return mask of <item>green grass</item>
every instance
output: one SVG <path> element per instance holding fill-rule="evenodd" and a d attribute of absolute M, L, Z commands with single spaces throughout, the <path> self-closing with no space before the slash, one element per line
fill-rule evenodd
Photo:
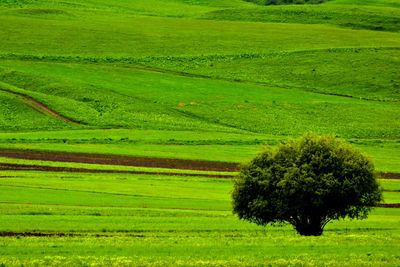
<path fill-rule="evenodd" d="M 400 8 L 400 3 L 396 0 L 335 0 L 331 2 L 327 2 L 330 4 L 336 4 L 353 5 L 378 6 L 391 7 Z"/>
<path fill-rule="evenodd" d="M 0 119 L 0 128 L 6 130 L 29 130 L 34 128 L 38 125 L 46 125 L 47 128 L 60 129 L 64 127 L 64 123 L 44 116 L 27 106 L 17 97 L 8 93 L 0 91 L 0 104 L 1 108 Z"/>
<path fill-rule="evenodd" d="M 400 193 L 398 192 L 386 192 L 383 194 L 384 198 L 384 203 L 388 204 L 393 203 L 400 203 Z"/>
<path fill-rule="evenodd" d="M 240 0 L 123 0 L 119 1 L 95 0 L 2 0 L 0 4 L 0 101 L 0 148 L 10 148 L 110 154 L 239 162 L 248 161 L 266 145 L 275 145 L 308 132 L 336 135 L 350 142 L 372 158 L 378 171 L 400 172 L 399 97 L 400 36 L 399 29 L 400 5 L 397 0 L 333 0 L 320 5 L 259 6 Z M 29 237 L 0 237 L 0 266 L 86 266 L 90 265 L 129 266 L 399 266 L 400 209 L 375 208 L 366 221 L 336 221 L 328 224 L 323 237 L 299 237 L 290 226 L 263 228 L 237 219 L 231 212 L 232 180 L 182 176 L 11 171 L 0 171 L 0 231 L 62 233 L 67 236 Z M 1 157 L 0 162 L 100 169 L 154 171 L 160 169 L 10 159 Z M 84 123 L 80 125 L 64 122 L 33 109 L 18 93 L 31 96 L 62 115 Z M 400 203 L 398 180 L 381 180 L 386 203 Z M 190 174 L 207 172 L 183 171 Z"/>
<path fill-rule="evenodd" d="M 199 265 L 203 262 L 213 266 L 236 266 L 241 262 L 246 266 L 265 263 L 284 264 L 294 262 L 308 266 L 309 262 L 330 265 L 354 263 L 388 265 L 397 264 L 396 253 L 399 247 L 399 209 L 375 209 L 366 221 L 340 221 L 329 223 L 323 237 L 299 237 L 290 226 L 264 228 L 237 219 L 230 211 L 230 193 L 233 181 L 201 178 L 131 175 L 76 174 L 29 172 L 1 172 L 5 176 L 10 174 L 18 177 L 0 179 L 0 227 L 2 231 L 60 233 L 72 234 L 76 236 L 50 237 L 1 237 L 1 262 L 13 265 L 37 263 L 55 265 L 61 260 L 67 265 L 74 263 L 80 265 L 96 262 L 125 261 L 139 265 Z"/>
<path fill-rule="evenodd" d="M 386 172 L 400 172 L 399 165 L 400 159 L 396 156 L 399 149 L 399 142 L 380 143 L 379 140 L 376 140 L 371 142 L 366 143 L 354 141 L 356 142 L 354 144 L 366 154 L 370 156 L 375 164 L 376 168 L 381 171 Z"/>
<path fill-rule="evenodd" d="M 47 23 L 47 19 L 5 14 L 0 15 L 0 22 L 4 25 L 0 34 L 3 40 L 0 45 L 1 54 L 67 56 L 133 57 L 158 56 L 197 55 L 222 54 L 265 53 L 275 51 L 317 49 L 344 47 L 394 47 L 399 45 L 398 34 L 389 32 L 365 31 L 359 31 L 348 29 L 343 29 L 327 25 L 312 25 L 240 22 L 184 19 L 157 17 L 125 16 L 121 14 L 96 14 L 88 16 L 78 16 L 70 20 L 60 18 Z M 32 27 L 41 29 L 38 31 L 31 31 Z M 24 36 L 26 41 L 21 41 L 20 36 Z M 239 31 L 241 38 L 236 38 Z M 325 35 L 328 30 L 330 35 Z"/>
<path fill-rule="evenodd" d="M 321 49 L 302 51 L 273 53 L 267 54 L 247 54 L 219 56 L 177 57 L 155 60 L 145 60 L 143 64 L 169 70 L 226 80 L 257 83 L 262 85 L 296 89 L 328 94 L 375 100 L 398 101 L 400 87 L 397 72 L 400 56 L 398 48 L 375 48 L 371 49 L 355 48 L 339 48 L 335 49 Z"/>
<path fill-rule="evenodd" d="M 62 114 L 95 127 L 122 127 L 152 129 L 199 130 L 212 129 L 222 131 L 266 133 L 276 135 L 299 135 L 308 131 L 337 134 L 345 137 L 370 138 L 396 138 L 399 125 L 398 118 L 398 102 L 376 102 L 303 92 L 299 90 L 285 90 L 255 85 L 179 76 L 131 68 L 69 64 L 36 64 L 34 69 L 23 63 L 10 62 L 16 68 L 28 73 L 13 72 L 2 79 L 30 93 Z M 37 77 L 31 77 L 33 69 Z M 384 115 L 385 121 L 380 120 Z M 61 78 L 60 73 L 66 76 Z M 76 77 L 72 81 L 70 77 Z"/>
<path fill-rule="evenodd" d="M 251 234 L 235 235 L 230 236 L 222 234 L 209 235 L 210 233 L 193 235 L 189 234 L 184 237 L 178 238 L 174 235 L 167 235 L 136 237 L 115 236 L 106 238 L 85 237 L 67 238 L 49 238 L 9 239 L 9 244 L 4 252 L 7 256 L 2 257 L 4 262 L 12 262 L 16 257 L 10 256 L 23 244 L 26 252 L 15 261 L 16 265 L 27 260 L 25 255 L 39 250 L 48 256 L 44 257 L 40 254 L 35 255 L 38 262 L 47 263 L 54 266 L 76 261 L 82 265 L 90 263 L 96 263 L 100 265 L 117 266 L 132 264 L 139 266 L 179 266 L 249 266 L 260 265 L 285 266 L 289 264 L 307 266 L 314 264 L 324 266 L 336 266 L 340 264 L 344 266 L 371 266 L 375 265 L 386 266 L 398 263 L 398 257 L 389 255 L 396 253 L 397 246 L 393 246 L 393 249 L 387 249 L 387 242 L 397 242 L 390 235 L 385 238 L 376 237 L 370 238 L 361 233 L 356 236 L 346 235 L 341 236 L 333 234 L 319 240 L 314 238 L 304 239 L 280 231 L 275 233 L 255 236 Z M 75 254 L 80 251 L 87 251 L 88 246 L 96 255 L 91 254 L 71 257 L 67 253 Z M 287 257 L 288 252 L 294 253 L 294 257 Z M 216 260 L 210 255 L 220 255 Z M 374 246 L 369 245 L 368 242 L 375 242 Z M 316 243 L 320 243 L 322 246 L 316 247 Z M 58 254 L 60 250 L 65 253 Z"/>
<path fill-rule="evenodd" d="M 389 190 L 396 191 L 400 191 L 400 180 L 388 179 L 381 179 L 380 182 L 383 188 Z"/>
<path fill-rule="evenodd" d="M 331 1 L 329 3 L 318 5 L 295 5 L 285 6 L 287 5 L 233 9 L 233 8 L 211 11 L 202 16 L 206 19 L 211 19 L 235 21 L 275 22 L 280 23 L 318 24 L 329 24 L 347 28 L 376 30 L 379 31 L 390 31 L 397 32 L 400 30 L 399 26 L 400 18 L 400 10 L 397 6 L 383 5 L 379 6 L 354 4 L 354 0 L 350 4 L 341 4 L 340 1 Z"/>
<path fill-rule="evenodd" d="M 42 16 L 49 18 L 57 18 L 54 14 L 59 15 L 60 11 L 66 16 L 72 16 L 76 12 L 110 12 L 120 14 L 138 14 L 152 16 L 179 17 L 195 17 L 199 14 L 217 9 L 224 8 L 245 6 L 252 6 L 240 0 L 222 0 L 218 1 L 206 0 L 191 1 L 179 0 L 151 0 L 151 2 L 145 0 L 129 1 L 120 1 L 110 4 L 110 1 L 102 0 L 87 1 L 83 2 L 78 0 L 56 1 L 47 0 L 35 1 L 21 1 L 5 0 L 0 3 L 1 7 L 18 8 L 15 13 L 20 13 L 21 15 Z"/>
<path fill-rule="evenodd" d="M 151 5 L 141 1 L 133 3 L 126 1 L 112 6 L 102 0 L 79 5 L 73 1 L 59 3 L 43 1 L 25 1 L 22 8 L 3 8 L 0 12 L 4 25 L 2 32 L 4 41 L 0 45 L 3 60 L 0 65 L 0 78 L 7 86 L 36 98 L 66 116 L 89 124 L 81 128 L 136 128 L 147 129 L 236 132 L 244 131 L 283 136 L 297 136 L 308 131 L 336 134 L 346 138 L 398 138 L 398 81 L 397 76 L 399 35 L 395 33 L 372 31 L 358 31 L 323 25 L 285 24 L 222 21 L 192 19 L 192 14 L 172 17 L 163 12 L 177 6 L 185 7 L 182 12 L 193 12 L 199 15 L 204 11 L 250 7 L 252 4 L 242 2 L 176 1 L 157 2 L 158 9 L 154 9 L 152 16 L 146 16 L 140 10 Z M 59 125 L 49 118 L 49 123 L 36 122 L 39 116 L 32 115 L 35 129 L 49 130 L 76 127 L 63 123 Z M 12 126 L 3 122 L 3 131 L 33 129 L 21 119 L 17 119 Z M 318 6 L 331 13 L 331 3 Z M 24 113 L 22 107 L 14 111 L 18 114 Z M 19 41 L 22 35 L 30 44 Z M 15 2 L 7 2 L 8 7 L 15 6 Z M 31 32 L 36 23 L 39 31 Z M 348 99 L 331 95 L 354 97 Z M 11 120 L 12 114 L 3 119 Z M 49 20 L 53 23 L 42 23 Z"/>

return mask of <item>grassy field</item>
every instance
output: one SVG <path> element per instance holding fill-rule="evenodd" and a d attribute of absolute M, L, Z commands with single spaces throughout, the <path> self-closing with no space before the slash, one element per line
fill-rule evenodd
<path fill-rule="evenodd" d="M 400 2 L 396 0 L 333 0 L 317 5 L 260 6 L 241 0 L 86 0 L 2 0 L 0 6 L 0 152 L 11 149 L 49 152 L 88 153 L 169 159 L 205 160 L 240 164 L 250 160 L 267 145 L 274 146 L 308 132 L 331 134 L 348 141 L 372 158 L 378 172 L 387 172 L 394 178 L 400 171 Z M 262 228 L 239 220 L 232 215 L 230 200 L 234 172 L 152 167 L 64 162 L 0 156 L 0 266 L 133 266 L 400 266 L 400 208 L 376 208 L 365 221 L 341 221 L 329 223 L 323 237 L 299 237 L 290 226 Z M 380 179 L 386 204 L 400 204 L 400 185 L 397 179 Z M 218 179 L 212 175 L 230 176 Z"/>
<path fill-rule="evenodd" d="M 399 248 L 399 209 L 377 208 L 366 221 L 342 221 L 329 223 L 323 237 L 315 238 L 299 237 L 290 226 L 264 228 L 239 220 L 232 215 L 230 209 L 230 193 L 233 180 L 169 176 L 98 174 L 78 174 L 13 171 L 2 173 L 0 190 L 1 230 L 7 233 L 22 233 L 18 236 L 2 237 L 1 261 L 6 264 L 51 264 L 55 265 L 88 264 L 97 261 L 106 265 L 110 263 L 116 266 L 120 264 L 155 265 L 234 265 L 251 266 L 262 264 L 283 266 L 288 264 L 308 266 L 313 265 L 395 265 L 399 263 L 397 252 Z M 400 190 L 400 184 L 395 180 L 381 180 L 385 189 Z M 389 202 L 400 202 L 400 194 L 385 193 Z M 45 232 L 47 236 L 34 236 Z"/>

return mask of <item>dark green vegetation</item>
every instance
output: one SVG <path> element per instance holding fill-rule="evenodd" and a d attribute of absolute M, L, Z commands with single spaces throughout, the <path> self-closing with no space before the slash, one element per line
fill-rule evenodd
<path fill-rule="evenodd" d="M 336 135 L 350 142 L 371 156 L 378 171 L 400 173 L 399 60 L 400 56 L 399 13 L 400 3 L 396 0 L 333 0 L 317 5 L 260 6 L 240 0 L 62 0 L 2 0 L 0 6 L 0 148 L 115 154 L 169 158 L 203 159 L 241 163 L 251 159 L 266 144 L 275 145 L 308 132 Z M 156 175 L 62 173 L 4 170 L 0 172 L 2 231 L 18 234 L 0 238 L 0 259 L 10 265 L 59 263 L 88 265 L 94 262 L 147 265 L 243 265 L 268 264 L 285 266 L 289 264 L 341 265 L 398 265 L 399 215 L 397 209 L 376 209 L 366 222 L 339 221 L 328 225 L 322 239 L 302 239 L 290 227 L 262 229 L 237 220 L 230 213 L 229 195 L 233 187 L 232 181 L 225 179 Z M 383 187 L 391 187 L 384 194 L 385 203 L 399 203 L 397 181 L 382 180 Z M 67 167 L 114 169 L 122 167 L 76 165 Z M 24 164 L 22 160 L 6 158 L 2 164 Z M 31 160 L 25 164 L 46 165 L 50 163 Z M 28 235 L 33 232 L 51 234 L 46 236 Z M 169 199 L 173 191 L 180 197 Z"/>
<path fill-rule="evenodd" d="M 294 4 L 318 4 L 326 2 L 326 0 L 245 0 L 248 2 L 257 3 L 255 4 L 264 5 L 275 5 Z"/>
<path fill-rule="evenodd" d="M 381 190 L 374 175 L 374 168 L 372 162 L 351 146 L 330 136 L 321 136 L 306 134 L 298 142 L 291 141 L 287 144 L 279 146 L 276 151 L 269 149 L 257 156 L 247 165 L 243 166 L 233 192 L 233 210 L 242 219 L 254 222 L 260 225 L 290 223 L 300 235 L 311 236 L 309 235 L 320 236 L 328 222 L 348 217 L 354 219 L 365 219 L 372 207 L 376 206 L 382 199 Z"/>

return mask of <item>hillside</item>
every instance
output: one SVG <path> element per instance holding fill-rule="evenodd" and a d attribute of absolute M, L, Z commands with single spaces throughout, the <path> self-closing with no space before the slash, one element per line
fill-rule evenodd
<path fill-rule="evenodd" d="M 148 266 L 173 265 L 178 262 L 182 266 L 252 266 L 270 263 L 274 266 L 320 264 L 347 266 L 360 264 L 399 265 L 399 258 L 394 256 L 399 248 L 398 208 L 387 208 L 400 204 L 398 176 L 400 167 L 400 0 L 332 0 L 316 5 L 262 5 L 240 0 L 2 0 L 0 4 L 0 215 L 0 264 L 30 266 L 29 258 L 38 260 L 38 265 L 48 265 L 60 255 L 59 265 L 89 265 L 97 261 L 104 265 L 114 263 Z M 230 194 L 238 166 L 252 158 L 267 145 L 274 146 L 308 132 L 331 134 L 348 141 L 372 158 L 384 189 L 385 202 L 366 223 L 343 221 L 328 226 L 327 236 L 325 240 L 298 239 L 289 227 L 264 229 L 239 221 L 231 215 Z M 21 246 L 27 255 L 20 257 Z M 107 243 L 103 247 L 98 237 Z M 314 244 L 324 244 L 315 250 Z M 367 229 L 375 229 L 374 235 Z"/>
<path fill-rule="evenodd" d="M 319 5 L 307 5 L 263 7 L 241 1 L 120 1 L 115 5 L 106 1 L 40 1 L 3 1 L 0 10 L 1 29 L 0 58 L 0 79 L 2 87 L 1 102 L 15 101 L 15 105 L 1 105 L 0 128 L 6 131 L 101 129 L 107 128 L 204 132 L 229 132 L 254 135 L 256 139 L 284 139 L 310 131 L 334 134 L 349 140 L 356 139 L 375 147 L 376 140 L 397 149 L 396 141 L 399 137 L 399 84 L 398 73 L 400 40 L 396 22 L 388 22 L 390 17 L 398 19 L 398 6 L 392 1 L 367 1 L 363 3 L 339 0 Z M 28 107 L 21 97 L 10 92 L 10 88 L 33 98 L 65 117 L 80 124 L 69 123 Z M 374 12 L 383 16 L 382 23 L 391 29 L 358 30 L 358 26 L 345 25 L 341 18 L 364 21 L 364 16 L 373 17 Z M 314 21 L 306 12 L 319 16 L 317 9 L 336 19 L 319 18 Z M 275 20 L 271 12 L 280 12 L 286 21 Z M 286 12 L 294 13 L 295 19 L 290 19 Z M 398 152 L 391 157 L 400 158 Z M 388 168 L 377 163 L 382 170 Z"/>

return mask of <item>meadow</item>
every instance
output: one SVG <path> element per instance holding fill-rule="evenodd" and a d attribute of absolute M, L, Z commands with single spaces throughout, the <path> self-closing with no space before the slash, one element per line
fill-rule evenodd
<path fill-rule="evenodd" d="M 400 2 L 396 0 L 332 0 L 316 5 L 294 5 L 262 6 L 240 0 L 87 0 L 2 0 L 0 7 L 0 265 L 7 266 L 339 266 L 400 266 L 400 209 L 396 208 L 400 202 L 400 75 Z M 237 169 L 214 166 L 237 166 L 251 159 L 267 145 L 275 146 L 308 132 L 334 135 L 351 143 L 373 160 L 384 192 L 384 203 L 372 211 L 368 219 L 359 221 L 344 220 L 329 223 L 322 237 L 300 237 L 289 225 L 261 227 L 239 220 L 232 214 L 230 196 Z M 92 154 L 99 162 L 76 157 L 77 153 Z M 144 165 L 123 161 L 127 159 L 144 160 Z M 196 162 L 202 166 L 190 167 L 181 165 Z M 61 153 L 57 160 L 51 153 Z"/>
<path fill-rule="evenodd" d="M 323 237 L 299 237 L 290 226 L 265 228 L 238 220 L 230 211 L 230 193 L 232 186 L 232 179 L 201 178 L 161 175 L 82 174 L 3 171 L 1 187 L 1 220 L 0 226 L 3 231 L 1 257 L 3 263 L 13 265 L 83 265 L 87 264 L 102 265 L 142 265 L 147 266 L 172 265 L 193 266 L 197 265 L 214 266 L 236 265 L 243 266 L 265 265 L 280 266 L 289 265 L 300 266 L 323 265 L 327 266 L 346 265 L 398 265 L 399 209 L 391 208 L 376 208 L 366 221 L 342 221 L 329 223 Z M 382 187 L 400 191 L 400 184 L 397 180 L 382 180 Z M 388 203 L 398 203 L 400 194 L 396 193 Z M 391 192 L 384 192 L 385 199 L 390 197 Z"/>

